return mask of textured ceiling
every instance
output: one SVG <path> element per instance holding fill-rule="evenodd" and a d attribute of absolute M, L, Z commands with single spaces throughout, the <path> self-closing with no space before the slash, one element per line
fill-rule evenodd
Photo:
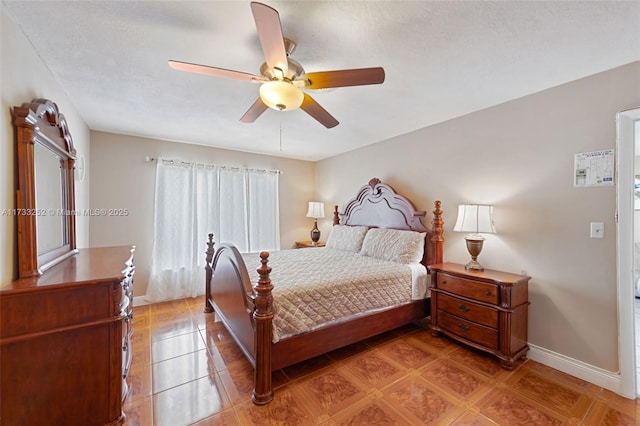
<path fill-rule="evenodd" d="M 264 1 L 279 11 L 284 35 L 298 44 L 291 57 L 303 65 L 307 72 L 383 66 L 387 74 L 384 84 L 308 92 L 341 123 L 328 130 L 301 110 L 280 112 L 269 109 L 251 125 L 238 121 L 258 96 L 258 84 L 179 72 L 166 65 L 169 59 L 208 65 L 257 74 L 264 60 L 248 1 L 2 1 L 5 12 L 23 31 L 91 129 L 310 160 L 329 157 L 640 59 L 640 1 L 627 1 Z"/>

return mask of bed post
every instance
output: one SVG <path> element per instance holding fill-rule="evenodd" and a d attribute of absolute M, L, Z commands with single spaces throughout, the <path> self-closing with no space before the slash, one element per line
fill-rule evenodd
<path fill-rule="evenodd" d="M 206 273 L 205 284 L 205 302 L 204 313 L 210 313 L 214 311 L 210 301 L 210 291 L 212 276 L 213 275 L 212 262 L 215 250 L 214 249 L 214 233 L 209 233 L 208 237 L 206 255 L 206 264 L 205 269 Z"/>
<path fill-rule="evenodd" d="M 262 265 L 257 271 L 260 276 L 257 285 L 253 287 L 257 294 L 255 296 L 255 309 L 253 315 L 255 322 L 255 350 L 254 387 L 252 399 L 255 404 L 261 405 L 269 403 L 273 397 L 271 361 L 272 343 L 272 321 L 273 317 L 272 302 L 273 302 L 272 291 L 273 287 L 269 275 L 272 269 L 267 265 L 269 253 L 263 250 L 260 255 Z"/>
<path fill-rule="evenodd" d="M 333 225 L 337 225 L 340 224 L 340 221 L 338 209 L 338 205 L 336 205 L 334 206 L 333 219 Z"/>
<path fill-rule="evenodd" d="M 431 238 L 435 248 L 434 251 L 434 263 L 443 263 L 444 231 L 444 227 L 443 229 L 444 222 L 442 219 L 441 201 L 439 200 L 434 202 L 435 208 L 433 212 L 434 216 L 432 222 L 432 230 L 433 234 Z"/>

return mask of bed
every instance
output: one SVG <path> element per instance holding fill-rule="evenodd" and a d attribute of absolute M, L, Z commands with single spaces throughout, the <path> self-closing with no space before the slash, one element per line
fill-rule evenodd
<path fill-rule="evenodd" d="M 412 202 L 378 179 L 374 178 L 347 202 L 341 213 L 335 205 L 332 231 L 325 247 L 242 254 L 231 244 L 214 244 L 213 234 L 209 234 L 206 254 L 205 313 L 216 313 L 255 369 L 252 399 L 255 404 L 266 404 L 273 399 L 272 372 L 429 316 L 428 265 L 442 262 L 444 241 L 441 202 L 435 201 L 431 226 L 427 228 L 421 221 L 427 212 L 416 210 Z"/>

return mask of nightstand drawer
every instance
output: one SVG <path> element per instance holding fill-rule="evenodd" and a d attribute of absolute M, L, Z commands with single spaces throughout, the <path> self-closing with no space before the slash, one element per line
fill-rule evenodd
<path fill-rule="evenodd" d="M 439 292 L 436 296 L 438 309 L 448 312 L 462 318 L 497 329 L 498 327 L 498 310 L 493 308 L 476 304 L 453 297 L 447 295 Z"/>
<path fill-rule="evenodd" d="M 439 310 L 437 314 L 439 326 L 445 331 L 447 331 L 488 348 L 494 349 L 498 349 L 498 331 L 495 329 L 487 327 L 468 321 L 464 319 Z"/>
<path fill-rule="evenodd" d="M 470 280 L 446 274 L 447 273 L 439 273 L 437 277 L 437 288 L 451 293 L 476 300 L 493 304 L 498 304 L 499 300 L 498 287 L 495 285 Z"/>

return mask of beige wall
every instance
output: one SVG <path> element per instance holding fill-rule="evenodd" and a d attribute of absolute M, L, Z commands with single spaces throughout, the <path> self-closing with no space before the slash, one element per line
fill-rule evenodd
<path fill-rule="evenodd" d="M 308 239 L 312 223 L 305 217 L 308 201 L 312 201 L 314 194 L 315 163 L 208 147 L 99 132 L 91 132 L 91 156 L 93 166 L 91 170 L 91 209 L 128 208 L 129 214 L 125 217 L 94 216 L 91 221 L 90 234 L 90 245 L 94 247 L 127 244 L 136 245 L 136 280 L 133 295 L 140 296 L 146 294 L 153 241 L 154 199 L 155 179 L 155 162 L 145 162 L 145 157 L 162 157 L 186 161 L 195 161 L 214 164 L 256 168 L 276 169 L 281 170 L 279 190 L 280 200 L 280 235 L 282 248 L 292 248 L 296 240 Z"/>
<path fill-rule="evenodd" d="M 36 98 L 45 98 L 53 100 L 65 116 L 78 154 L 85 154 L 89 169 L 89 130 L 64 92 L 55 80 L 47 67 L 35 52 L 19 27 L 12 23 L 0 5 L 1 34 L 0 41 L 0 87 L 2 112 L 0 116 L 0 187 L 0 211 L 15 208 L 15 168 L 14 132 L 11 113 L 13 106 L 19 106 Z M 15 218 L 0 214 L 0 286 L 5 285 L 17 277 L 17 246 Z M 88 175 L 83 182 L 76 181 L 76 204 L 78 209 L 85 209 L 89 207 L 89 180 Z M 79 247 L 87 247 L 89 240 L 89 217 L 77 217 L 77 242 Z"/>
<path fill-rule="evenodd" d="M 445 225 L 445 260 L 466 263 L 469 257 L 464 246 L 463 235 L 452 231 L 458 203 L 487 203 L 495 205 L 496 235 L 488 235 L 480 260 L 485 267 L 530 275 L 529 339 L 532 344 L 609 371 L 618 371 L 617 330 L 615 187 L 573 188 L 574 154 L 615 147 L 616 136 L 615 117 L 618 111 L 640 105 L 640 62 L 632 64 L 535 94 L 319 162 L 316 169 L 317 193 L 324 202 L 343 204 L 357 187 L 375 176 L 411 197 L 420 209 L 431 210 L 434 199 L 442 200 Z M 605 223 L 605 239 L 589 239 L 590 221 Z"/>

